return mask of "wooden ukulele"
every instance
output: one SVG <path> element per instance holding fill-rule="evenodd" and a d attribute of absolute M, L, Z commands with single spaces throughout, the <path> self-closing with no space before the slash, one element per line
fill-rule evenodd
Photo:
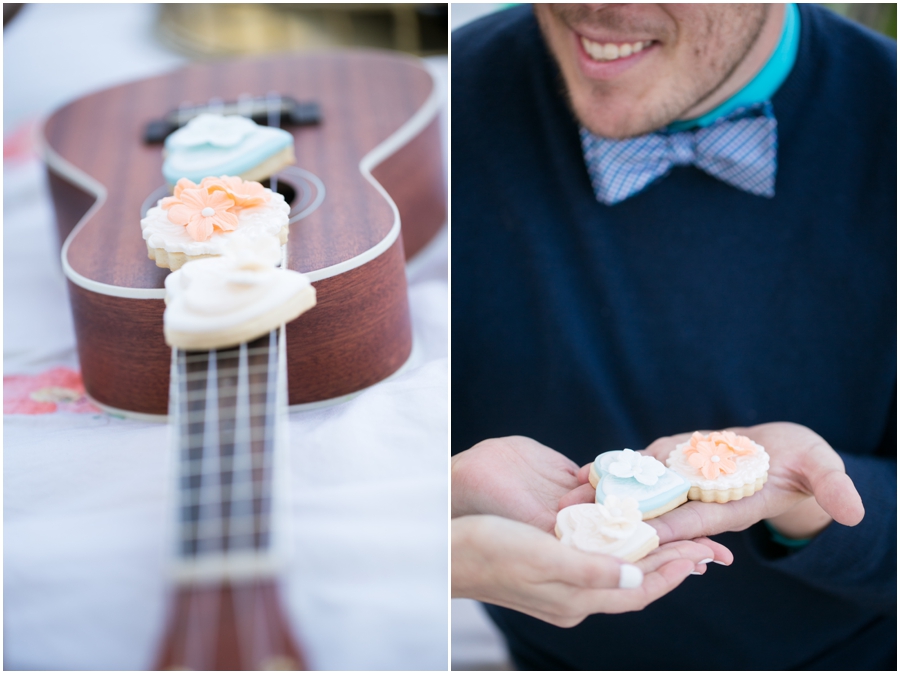
<path fill-rule="evenodd" d="M 317 308 L 287 325 L 286 335 L 290 405 L 336 400 L 386 378 L 406 363 L 412 348 L 404 260 L 426 244 L 446 220 L 445 189 L 438 112 L 444 94 L 427 68 L 416 59 L 378 51 L 346 51 L 192 66 L 170 74 L 115 87 L 82 98 L 56 111 L 44 127 L 45 154 L 62 246 L 62 266 L 67 277 L 84 385 L 91 398 L 106 409 L 138 415 L 167 414 L 170 350 L 162 339 L 163 281 L 168 272 L 149 261 L 139 225 L 142 211 L 163 195 L 161 147 L 142 142 L 146 125 L 189 102 L 264 97 L 270 92 L 318 103 L 323 121 L 317 126 L 286 127 L 294 136 L 297 165 L 278 174 L 278 190 L 294 199 L 287 251 L 288 268 L 306 273 L 317 289 Z"/>
<path fill-rule="evenodd" d="M 278 599 L 277 574 L 286 562 L 286 394 L 286 365 L 283 327 L 254 340 L 229 348 L 207 351 L 172 350 L 170 413 L 176 467 L 173 572 L 176 589 L 156 669 L 233 670 L 306 669 L 306 664 L 288 626 Z"/>

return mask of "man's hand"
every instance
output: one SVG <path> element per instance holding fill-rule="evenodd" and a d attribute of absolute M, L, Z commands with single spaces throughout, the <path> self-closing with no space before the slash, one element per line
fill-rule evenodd
<path fill-rule="evenodd" d="M 708 536 L 727 531 L 740 531 L 764 519 L 785 536 L 798 539 L 811 538 L 823 530 L 833 520 L 848 526 L 854 526 L 862 520 L 864 513 L 862 502 L 838 455 L 823 438 L 804 426 L 785 422 L 776 422 L 745 428 L 729 428 L 733 432 L 747 436 L 765 448 L 770 457 L 768 479 L 762 490 L 751 496 L 725 504 L 690 502 L 647 522 L 656 528 L 662 542 Z M 689 440 L 690 433 L 657 439 L 644 452 L 664 462 L 676 445 Z M 587 501 L 590 490 L 583 485 L 588 479 L 589 465 L 579 470 L 578 479 L 582 486 L 563 498 L 560 507 Z"/>
<path fill-rule="evenodd" d="M 514 436 L 486 440 L 453 457 L 451 464 L 452 517 L 480 514 L 496 515 L 532 525 L 547 532 L 553 531 L 561 497 L 577 487 L 578 466 L 563 455 L 529 438 Z"/>
<path fill-rule="evenodd" d="M 554 536 L 531 526 L 496 516 L 480 515 L 452 519 L 452 597 L 467 597 L 513 609 L 561 627 L 572 627 L 593 613 L 618 613 L 639 610 L 677 587 L 690 573 L 705 573 L 707 562 L 714 561 L 728 565 L 734 557 L 725 547 L 707 539 L 675 542 L 662 546 L 634 565 L 624 563 L 614 557 L 583 552 L 561 544 Z"/>

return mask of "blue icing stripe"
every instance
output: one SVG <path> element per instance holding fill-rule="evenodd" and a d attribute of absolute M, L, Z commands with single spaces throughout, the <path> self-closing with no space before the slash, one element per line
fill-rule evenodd
<path fill-rule="evenodd" d="M 632 478 L 622 478 L 609 474 L 608 466 L 619 458 L 621 451 L 613 451 L 602 454 L 595 459 L 594 468 L 600 479 L 596 492 L 596 503 L 603 504 L 607 495 L 628 496 L 637 499 L 641 512 L 648 512 L 661 507 L 678 497 L 689 492 L 691 482 L 666 467 L 664 472 L 653 485 L 645 485 Z"/>
<path fill-rule="evenodd" d="M 164 162 L 162 172 L 167 183 L 174 184 L 181 178 L 187 178 L 196 183 L 206 177 L 223 175 L 236 176 L 256 166 L 293 143 L 293 136 L 284 130 L 276 129 L 281 133 L 273 134 L 255 147 L 246 151 L 236 153 L 234 148 L 218 149 L 208 144 L 187 150 L 173 150 Z M 192 154 L 209 155 L 209 160 L 201 168 L 175 169 L 172 164 L 179 161 Z M 270 131 L 277 131 L 273 127 Z"/>
<path fill-rule="evenodd" d="M 620 478 L 607 474 L 600 481 L 596 494 L 596 502 L 603 504 L 607 495 L 628 496 L 637 499 L 641 512 L 648 512 L 661 507 L 678 497 L 688 492 L 690 488 L 690 483 L 682 477 L 667 469 L 666 473 L 652 486 L 642 484 L 631 478 Z"/>

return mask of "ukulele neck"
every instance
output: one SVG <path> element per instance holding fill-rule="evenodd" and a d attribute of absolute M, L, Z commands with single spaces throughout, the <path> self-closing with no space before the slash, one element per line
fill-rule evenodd
<path fill-rule="evenodd" d="M 170 413 L 177 464 L 174 576 L 177 583 L 243 582 L 274 577 L 283 564 L 285 514 L 282 481 L 286 477 L 279 467 L 286 447 L 286 367 L 283 328 L 233 348 L 208 351 L 186 351 L 173 348 L 170 402 Z"/>

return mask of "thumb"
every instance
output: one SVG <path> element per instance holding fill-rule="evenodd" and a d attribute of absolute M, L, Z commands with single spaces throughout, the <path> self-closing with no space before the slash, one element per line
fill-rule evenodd
<path fill-rule="evenodd" d="M 559 500 L 558 507 L 559 510 L 572 505 L 587 503 L 594 503 L 596 496 L 596 489 L 588 483 L 582 485 L 567 493 Z"/>
<path fill-rule="evenodd" d="M 810 453 L 804 463 L 804 470 L 813 494 L 817 502 L 835 521 L 847 526 L 854 526 L 860 523 L 865 513 L 861 498 L 852 480 L 846 473 L 840 458 L 831 448 Z"/>
<path fill-rule="evenodd" d="M 579 484 L 584 484 L 589 482 L 590 468 L 591 470 L 592 463 L 588 463 L 581 467 L 578 471 L 577 475 L 577 479 Z"/>
<path fill-rule="evenodd" d="M 854 526 L 860 523 L 864 517 L 865 511 L 861 498 L 850 477 L 842 471 L 836 470 L 830 470 L 811 480 L 813 494 L 817 502 L 835 521 L 847 526 Z"/>
<path fill-rule="evenodd" d="M 642 570 L 636 566 L 607 555 L 587 552 L 561 545 L 561 552 L 556 570 L 557 580 L 568 584 L 587 589 L 611 589 L 618 588 L 633 589 L 641 586 L 644 576 Z"/>

